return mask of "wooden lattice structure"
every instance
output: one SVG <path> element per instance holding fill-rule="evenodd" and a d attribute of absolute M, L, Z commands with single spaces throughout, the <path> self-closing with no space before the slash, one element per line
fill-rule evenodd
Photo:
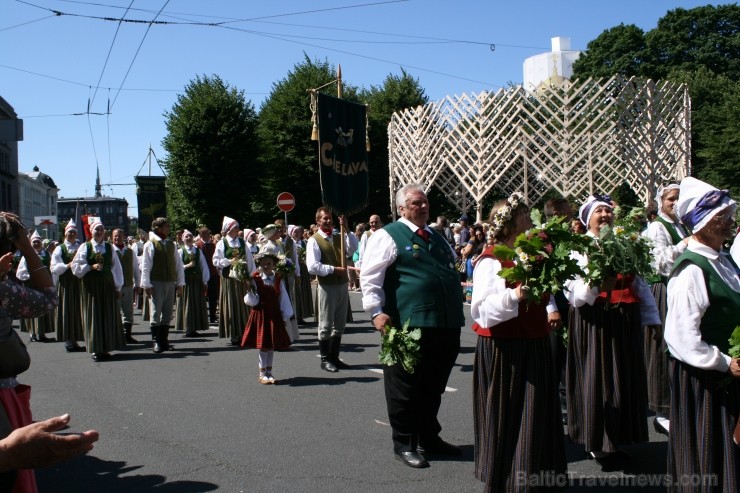
<path fill-rule="evenodd" d="M 428 191 L 433 186 L 441 190 L 458 210 L 467 212 L 474 208 L 480 220 L 483 199 L 494 190 L 504 197 L 516 191 L 524 193 L 529 204 L 536 203 L 551 189 L 567 197 L 580 200 L 593 191 L 609 193 L 625 181 L 647 201 L 662 182 L 681 179 L 690 173 L 690 102 L 687 87 L 681 84 L 615 76 L 608 80 L 565 81 L 558 86 L 543 86 L 533 93 L 518 86 L 496 92 L 448 97 L 440 101 L 394 113 L 389 124 L 389 157 L 391 208 L 395 213 L 394 192 L 407 183 L 421 183 Z"/>

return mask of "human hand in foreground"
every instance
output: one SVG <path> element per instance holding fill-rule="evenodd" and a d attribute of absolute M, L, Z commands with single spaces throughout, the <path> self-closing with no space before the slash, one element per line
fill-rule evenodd
<path fill-rule="evenodd" d="M 728 371 L 734 378 L 740 378 L 740 359 L 738 358 L 733 358 L 731 361 Z"/>
<path fill-rule="evenodd" d="M 99 433 L 94 430 L 89 430 L 79 434 L 57 435 L 53 433 L 62 429 L 70 422 L 70 415 L 66 414 L 61 416 L 38 422 L 16 429 L 0 442 L 0 472 L 19 469 L 28 469 L 44 467 L 67 460 L 90 451 L 93 447 L 93 443 L 99 439 Z"/>
<path fill-rule="evenodd" d="M 386 327 L 392 327 L 392 320 L 390 316 L 386 314 L 381 312 L 372 320 L 375 328 L 378 332 L 384 333 Z"/>

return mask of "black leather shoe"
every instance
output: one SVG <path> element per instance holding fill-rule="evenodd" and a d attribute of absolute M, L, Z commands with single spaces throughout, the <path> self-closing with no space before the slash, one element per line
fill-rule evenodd
<path fill-rule="evenodd" d="M 458 456 L 462 455 L 462 449 L 441 439 L 433 444 L 417 445 L 417 451 L 421 454 L 440 455 L 447 456 Z"/>
<path fill-rule="evenodd" d="M 84 350 L 85 349 L 79 346 L 65 346 L 65 350 L 68 352 L 72 353 L 73 352 L 80 352 Z"/>
<path fill-rule="evenodd" d="M 653 422 L 653 425 L 656 432 L 663 435 L 668 436 L 669 433 L 664 426 L 661 425 L 657 418 L 655 418 Z"/>
<path fill-rule="evenodd" d="M 101 361 L 101 357 L 99 353 L 92 353 L 92 359 L 94 362 L 98 362 Z"/>
<path fill-rule="evenodd" d="M 338 372 L 338 370 L 336 366 L 331 362 L 327 360 L 321 362 L 321 369 L 325 370 L 325 371 L 334 373 Z"/>
<path fill-rule="evenodd" d="M 29 341 L 32 342 L 37 342 L 38 340 L 37 336 L 35 334 L 31 334 L 29 337 Z"/>
<path fill-rule="evenodd" d="M 164 350 L 160 344 L 159 341 L 155 341 L 153 347 L 153 352 L 158 354 L 163 352 Z"/>
<path fill-rule="evenodd" d="M 403 452 L 395 452 L 394 454 L 395 458 L 403 463 L 408 466 L 414 468 L 426 468 L 430 465 L 422 455 L 415 451 L 405 451 Z"/>

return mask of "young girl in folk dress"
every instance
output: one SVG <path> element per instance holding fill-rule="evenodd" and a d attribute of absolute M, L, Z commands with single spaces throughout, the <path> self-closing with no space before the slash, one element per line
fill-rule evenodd
<path fill-rule="evenodd" d="M 241 347 L 259 348 L 259 376 L 258 381 L 262 384 L 276 384 L 277 380 L 272 375 L 272 363 L 275 350 L 285 350 L 292 344 L 285 326 L 294 313 L 284 284 L 279 274 L 275 274 L 275 267 L 278 261 L 278 257 L 272 253 L 262 252 L 253 256 L 259 270 L 253 274 L 253 280 L 256 287 L 256 292 L 248 292 L 244 298 L 244 302 L 251 307 L 249 318 L 241 342 Z"/>

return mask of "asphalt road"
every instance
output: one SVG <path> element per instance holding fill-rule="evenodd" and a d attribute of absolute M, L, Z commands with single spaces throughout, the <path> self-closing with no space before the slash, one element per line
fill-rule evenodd
<path fill-rule="evenodd" d="M 70 412 L 72 419 L 68 432 L 97 429 L 102 437 L 90 454 L 51 468 L 36 471 L 40 492 L 244 492 L 478 492 L 483 488 L 473 475 L 472 377 L 475 336 L 468 328 L 463 330 L 461 354 L 452 373 L 439 415 L 445 440 L 461 446 L 465 455 L 452 459 L 432 459 L 430 469 L 414 470 L 394 460 L 377 354 L 379 338 L 361 307 L 360 293 L 350 293 L 354 322 L 348 325 L 342 358 L 354 368 L 331 375 L 319 369 L 315 323 L 301 327 L 301 339 L 287 352 L 276 353 L 273 372 L 280 384 L 271 387 L 258 384 L 257 351 L 228 348 L 213 327 L 200 338 L 186 339 L 173 332 L 174 351 L 155 356 L 147 344 L 131 345 L 108 362 L 94 363 L 87 353 L 66 353 L 61 343 L 29 343 L 33 366 L 18 379 L 33 387 L 32 408 L 36 420 Z M 623 470 L 605 471 L 596 463 L 586 459 L 583 448 L 565 441 L 572 484 L 569 491 L 664 491 L 664 487 L 636 487 L 646 481 L 660 481 L 665 471 L 666 437 L 654 434 L 651 427 L 651 442 L 626 448 L 633 457 Z M 134 336 L 143 341 L 149 340 L 147 324 L 134 325 Z"/>

